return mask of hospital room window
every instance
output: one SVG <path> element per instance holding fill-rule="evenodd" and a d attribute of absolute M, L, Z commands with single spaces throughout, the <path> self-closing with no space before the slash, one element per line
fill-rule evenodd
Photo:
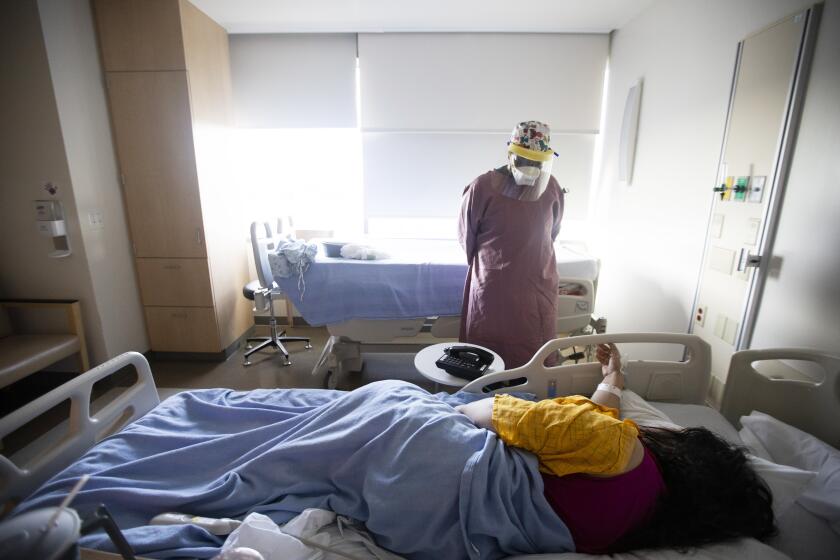
<path fill-rule="evenodd" d="M 502 33 L 359 33 L 358 38 L 361 101 L 360 122 L 363 160 L 364 216 L 368 233 L 392 237 L 454 238 L 464 188 L 479 175 L 506 163 L 507 144 L 513 126 L 520 120 L 539 119 L 552 124 L 552 146 L 558 154 L 552 173 L 567 192 L 561 239 L 582 241 L 589 233 L 588 221 L 596 142 L 600 130 L 608 38 L 601 35 Z M 520 81 L 500 78 L 508 75 L 512 67 L 523 75 L 540 76 L 540 95 L 523 95 Z"/>
<path fill-rule="evenodd" d="M 361 142 L 358 124 L 356 34 L 326 34 L 243 34 L 230 36 L 231 64 L 236 128 L 233 133 L 233 148 L 237 163 L 237 177 L 251 205 L 251 219 L 290 217 L 295 229 L 330 231 L 337 236 L 359 233 L 363 230 Z"/>
<path fill-rule="evenodd" d="M 236 156 L 238 178 L 251 204 L 254 219 L 281 217 L 291 217 L 295 229 L 331 231 L 338 237 L 361 233 L 363 228 L 361 166 L 361 136 L 357 128 L 277 128 L 239 128 L 234 131 L 234 149 Z"/>

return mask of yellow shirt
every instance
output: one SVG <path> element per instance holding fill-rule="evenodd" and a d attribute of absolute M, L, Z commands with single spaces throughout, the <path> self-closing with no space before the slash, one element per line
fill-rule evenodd
<path fill-rule="evenodd" d="M 596 404 L 583 396 L 572 396 L 534 402 L 522 400 L 508 395 L 495 395 L 492 416 L 493 427 L 505 443 L 530 451 L 539 457 L 541 472 L 561 476 L 576 473 L 611 475 L 622 473 L 631 458 L 639 431 L 637 425 L 629 420 L 618 420 L 618 410 Z"/>

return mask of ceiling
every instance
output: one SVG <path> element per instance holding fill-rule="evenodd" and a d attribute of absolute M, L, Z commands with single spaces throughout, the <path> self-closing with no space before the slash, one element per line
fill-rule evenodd
<path fill-rule="evenodd" d="M 623 26 L 651 5 L 655 0 L 544 0 L 540 2 L 517 0 L 190 0 L 231 33 L 320 33 L 353 32 L 564 32 L 605 33 Z"/>

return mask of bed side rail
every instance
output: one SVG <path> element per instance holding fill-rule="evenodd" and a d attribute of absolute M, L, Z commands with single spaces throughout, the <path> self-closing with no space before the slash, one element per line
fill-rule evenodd
<path fill-rule="evenodd" d="M 779 348 L 773 349 L 741 350 L 732 356 L 721 405 L 721 413 L 735 426 L 740 428 L 739 418 L 755 410 L 764 412 L 815 436 L 835 447 L 840 448 L 840 425 L 837 421 L 840 416 L 840 356 L 804 348 Z M 789 360 L 807 362 L 817 375 L 801 375 L 797 378 L 785 375 L 784 369 L 792 370 L 781 360 Z"/>
<path fill-rule="evenodd" d="M 120 427 L 139 418 L 158 404 L 159 400 L 149 364 L 143 355 L 136 352 L 126 352 L 86 372 L 0 419 L 0 439 L 4 437 L 66 400 L 70 399 L 70 414 L 66 433 L 60 440 L 19 466 L 4 455 L 0 455 L 0 502 L 4 503 L 10 499 L 23 499 L 50 477 L 70 464 L 99 441 Z M 137 373 L 137 381 L 94 415 L 90 415 L 91 391 L 95 383 L 127 367 L 132 365 Z"/>
<path fill-rule="evenodd" d="M 704 404 L 709 386 L 711 353 L 709 345 L 696 335 L 669 333 L 608 333 L 555 339 L 546 343 L 527 364 L 517 368 L 484 376 L 466 385 L 462 390 L 489 394 L 520 391 L 534 393 L 539 399 L 574 394 L 591 395 L 598 383 L 602 381 L 600 363 L 587 363 L 545 367 L 544 362 L 552 353 L 573 346 L 585 346 L 606 343 L 637 343 L 676 344 L 686 348 L 685 361 L 629 360 L 625 368 L 627 387 L 648 400 L 697 404 Z M 516 385 L 490 390 L 486 386 L 502 381 L 507 381 L 524 378 L 526 382 Z"/>

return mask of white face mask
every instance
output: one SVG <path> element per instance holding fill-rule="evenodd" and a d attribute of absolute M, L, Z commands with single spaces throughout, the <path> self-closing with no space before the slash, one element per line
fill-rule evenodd
<path fill-rule="evenodd" d="M 511 166 L 511 173 L 517 185 L 524 186 L 532 186 L 535 184 L 541 173 L 540 169 L 536 167 L 524 167 L 520 168 L 515 166 Z"/>

